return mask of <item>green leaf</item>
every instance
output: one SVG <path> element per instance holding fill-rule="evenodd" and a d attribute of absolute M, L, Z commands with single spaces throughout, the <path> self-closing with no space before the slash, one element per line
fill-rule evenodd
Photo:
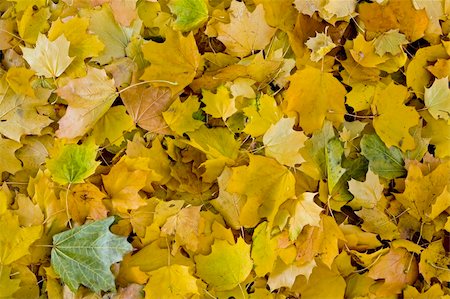
<path fill-rule="evenodd" d="M 54 181 L 60 184 L 82 183 L 88 177 L 94 173 L 96 168 L 101 163 L 95 161 L 97 151 L 97 147 L 93 142 L 88 142 L 80 145 L 76 144 L 63 144 L 61 142 L 56 142 L 53 153 L 46 163 Z"/>
<path fill-rule="evenodd" d="M 208 8 L 205 0 L 171 0 L 168 4 L 172 13 L 176 15 L 176 19 L 173 25 L 173 29 L 185 32 L 190 31 L 194 29 L 199 28 L 203 23 L 207 21 L 208 17 Z"/>
<path fill-rule="evenodd" d="M 342 156 L 344 151 L 343 147 L 341 143 L 338 138 L 333 138 L 327 143 L 325 155 L 326 159 L 328 183 L 328 188 L 331 193 L 339 180 L 346 171 L 346 169 L 342 168 L 341 164 L 342 160 Z"/>
<path fill-rule="evenodd" d="M 377 135 L 374 134 L 370 135 L 366 135 L 362 138 L 361 143 L 361 151 L 364 156 L 369 160 L 369 166 L 372 171 L 378 175 L 383 177 L 387 179 L 391 179 L 402 176 L 406 174 L 406 170 L 404 167 L 404 163 L 401 151 L 397 147 L 392 147 L 388 149 L 380 138 Z"/>
<path fill-rule="evenodd" d="M 236 244 L 232 245 L 223 240 L 216 240 L 212 248 L 211 254 L 207 255 L 208 256 L 199 255 L 194 258 L 197 266 L 197 275 L 217 290 L 231 290 L 245 280 L 250 273 L 253 267 L 253 263 L 250 257 L 250 245 L 246 244 L 243 239 L 239 238 Z"/>
<path fill-rule="evenodd" d="M 109 217 L 103 220 L 94 222 L 80 226 L 53 236 L 53 248 L 51 252 L 51 264 L 55 271 L 61 278 L 64 283 L 74 292 L 78 289 L 79 285 L 82 284 L 95 292 L 114 290 L 115 286 L 114 277 L 110 270 L 111 265 L 122 260 L 124 254 L 132 250 L 132 246 L 127 242 L 125 237 L 120 237 L 113 234 L 109 231 L 109 227 L 114 221 L 114 217 Z"/>

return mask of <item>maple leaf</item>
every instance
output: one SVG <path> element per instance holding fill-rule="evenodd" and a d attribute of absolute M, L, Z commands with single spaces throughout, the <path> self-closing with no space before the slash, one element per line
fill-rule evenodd
<path fill-rule="evenodd" d="M 48 160 L 47 158 L 46 165 L 52 175 L 52 179 L 56 182 L 63 185 L 81 183 L 88 177 L 94 173 L 96 168 L 101 163 L 95 161 L 97 154 L 97 146 L 91 142 L 92 143 L 85 143 L 81 145 L 73 144 L 65 144 L 60 140 L 56 142 Z"/>
<path fill-rule="evenodd" d="M 419 115 L 413 107 L 408 107 L 403 105 L 404 100 L 409 96 L 407 89 L 403 86 L 391 83 L 383 90 L 375 94 L 373 104 L 377 115 L 375 117 L 373 121 L 373 125 L 378 136 L 383 140 L 387 147 L 390 147 L 394 145 L 405 151 L 414 149 L 415 147 L 414 139 L 409 133 L 410 128 L 417 125 L 419 121 Z"/>
<path fill-rule="evenodd" d="M 215 24 L 215 28 L 218 34 L 217 38 L 226 46 L 226 51 L 231 54 L 240 57 L 244 57 L 255 51 L 264 49 L 269 43 L 276 30 L 266 24 L 264 16 L 264 9 L 262 5 L 258 5 L 253 12 L 249 12 L 244 2 L 232 1 L 230 9 L 230 23 L 226 24 L 222 23 Z"/>
<path fill-rule="evenodd" d="M 390 179 L 398 177 L 406 174 L 403 158 L 401 152 L 398 148 L 394 147 L 387 148 L 381 139 L 376 135 L 364 135 L 361 141 L 361 147 L 362 153 L 369 161 L 369 167 L 374 173 L 386 178 Z"/>
<path fill-rule="evenodd" d="M 163 118 L 162 113 L 168 109 L 172 101 L 171 93 L 169 88 L 159 87 L 146 87 L 142 86 L 137 86 L 132 89 L 125 90 L 121 93 L 121 97 L 128 112 L 136 124 L 142 128 L 151 132 L 166 134 L 170 132 L 167 128 Z"/>
<path fill-rule="evenodd" d="M 111 264 L 121 261 L 124 254 L 132 250 L 132 246 L 126 241 L 126 238 L 115 235 L 110 232 L 109 227 L 114 221 L 114 217 L 110 217 L 103 220 L 94 222 L 80 226 L 53 236 L 53 247 L 51 253 L 51 264 L 55 271 L 61 278 L 66 285 L 74 292 L 78 289 L 79 285 L 82 284 L 90 288 L 95 292 L 106 291 L 115 289 L 114 277 L 110 270 Z"/>
<path fill-rule="evenodd" d="M 332 49 L 337 46 L 335 45 L 330 37 L 323 33 L 316 33 L 316 36 L 314 37 L 309 38 L 305 44 L 312 51 L 311 56 L 311 60 L 315 62 L 317 62 L 324 58 L 325 55 L 332 50 Z"/>
<path fill-rule="evenodd" d="M 145 200 L 137 193 L 146 185 L 147 177 L 146 165 L 140 165 L 145 169 L 134 169 L 128 166 L 125 160 L 123 160 L 119 163 L 115 164 L 107 175 L 102 175 L 102 180 L 106 191 L 110 197 L 113 207 L 118 211 L 126 212 L 129 209 L 135 209 L 146 204 Z M 136 160 L 138 161 L 142 163 L 141 160 Z"/>
<path fill-rule="evenodd" d="M 74 58 L 69 57 L 69 47 L 70 43 L 63 35 L 51 42 L 44 34 L 39 34 L 36 43 L 36 47 L 33 49 L 22 47 L 23 56 L 30 66 L 36 73 L 36 75 L 48 78 L 55 78 L 60 76 L 72 62 Z"/>
<path fill-rule="evenodd" d="M 56 133 L 59 138 L 63 138 L 74 139 L 84 134 L 91 129 L 94 125 L 108 110 L 116 97 L 116 91 L 113 79 L 109 79 L 104 70 L 89 67 L 87 70 L 87 75 L 84 77 L 70 80 L 67 84 L 57 89 L 57 94 L 68 102 L 68 107 L 66 113 L 59 121 L 59 128 Z"/>
<path fill-rule="evenodd" d="M 199 294 L 199 290 L 197 284 L 196 285 L 197 279 L 189 272 L 189 267 L 175 264 L 175 265 L 166 266 L 150 272 L 150 278 L 144 290 L 146 293 L 146 298 L 155 298 L 159 297 L 170 298 L 178 298 L 181 296 L 187 296 L 195 294 Z"/>
<path fill-rule="evenodd" d="M 273 124 L 277 123 L 281 119 L 282 115 L 281 109 L 278 107 L 276 102 L 274 98 L 266 94 L 264 94 L 256 100 L 255 104 L 244 108 L 243 111 L 248 118 L 248 122 L 245 127 L 244 132 L 253 136 L 257 137 L 264 134 L 269 128 Z"/>
<path fill-rule="evenodd" d="M 22 135 L 37 135 L 41 133 L 42 129 L 52 122 L 44 111 L 48 104 L 47 101 L 49 94 L 39 89 L 39 97 L 37 98 L 14 93 L 9 87 L 6 80 L 0 79 L 0 133 L 9 138 L 19 142 Z M 21 87 L 24 88 L 26 84 Z"/>
<path fill-rule="evenodd" d="M 85 59 L 91 57 L 96 57 L 104 50 L 105 46 L 99 39 L 97 36 L 87 33 L 89 25 L 89 19 L 76 16 L 64 23 L 59 19 L 53 22 L 48 34 L 49 40 L 55 40 L 62 35 L 70 42 L 69 51 L 69 55 L 74 58 L 71 64 L 67 69 L 66 73 L 74 77 L 81 77 L 86 75 L 86 66 L 84 62 Z"/>
<path fill-rule="evenodd" d="M 235 98 L 230 96 L 228 89 L 224 86 L 219 86 L 217 89 L 217 93 L 215 94 L 207 90 L 203 90 L 202 93 L 203 96 L 202 101 L 207 106 L 203 110 L 207 113 L 214 117 L 218 118 L 222 118 L 224 121 L 236 112 L 237 112 L 235 105 Z"/>
<path fill-rule="evenodd" d="M 3 153 L 2 159 L 0 163 L 0 174 L 5 171 L 14 174 L 22 168 L 22 165 L 15 155 L 15 153 L 18 149 L 22 147 L 22 145 L 16 141 L 5 139 L 0 136 L 0 147 Z"/>
<path fill-rule="evenodd" d="M 105 44 L 105 48 L 100 52 L 98 56 L 93 58 L 92 60 L 104 65 L 112 61 L 113 59 L 123 57 L 126 55 L 125 50 L 131 38 L 132 31 L 126 30 L 117 23 L 114 17 L 113 13 L 109 4 L 105 4 L 99 9 L 94 10 L 92 9 L 86 9 L 80 10 L 80 16 L 84 18 L 89 18 L 89 25 L 88 30 L 96 34 L 101 43 Z M 90 50 L 96 49 L 94 47 Z M 96 42 L 93 46 L 98 43 Z"/>
<path fill-rule="evenodd" d="M 405 286 L 414 282 L 418 274 L 418 269 L 416 260 L 413 257 L 405 248 L 397 248 L 396 249 L 392 249 L 386 254 L 381 257 L 374 266 L 370 268 L 368 276 L 374 279 L 384 279 L 383 291 L 389 294 L 390 292 L 395 293 L 400 293 Z"/>
<path fill-rule="evenodd" d="M 236 244 L 231 244 L 223 240 L 216 240 L 212 246 L 210 255 L 198 255 L 194 258 L 196 263 L 197 269 L 196 274 L 210 285 L 218 290 L 230 290 L 237 286 L 245 280 L 252 270 L 253 263 L 250 257 L 250 246 L 246 244 L 242 238 L 238 238 Z"/>
<path fill-rule="evenodd" d="M 252 239 L 253 243 L 252 244 L 251 257 L 254 262 L 254 269 L 257 276 L 262 277 L 268 273 L 268 272 L 272 272 L 272 269 L 277 257 L 275 252 L 276 246 L 276 240 L 270 238 L 270 230 L 267 229 L 268 224 L 267 222 L 263 222 L 256 227 L 253 234 Z"/>
<path fill-rule="evenodd" d="M 266 156 L 275 158 L 279 162 L 282 164 L 293 167 L 297 164 L 304 162 L 304 160 L 299 151 L 303 146 L 308 137 L 303 132 L 299 132 L 292 129 L 295 123 L 295 118 L 282 118 L 277 123 L 272 125 L 266 132 L 263 137 L 263 141 L 265 148 L 265 152 Z"/>
<path fill-rule="evenodd" d="M 207 21 L 208 17 L 208 8 L 207 3 L 203 0 L 170 0 L 168 5 L 172 13 L 176 15 L 176 19 L 172 26 L 176 30 L 184 31 L 184 32 L 193 30 L 200 27 L 203 23 Z"/>
<path fill-rule="evenodd" d="M 436 119 L 443 119 L 448 121 L 450 117 L 450 90 L 448 86 L 448 79 L 446 76 L 445 78 L 437 79 L 435 80 L 430 88 L 425 88 L 425 93 L 424 98 L 426 107 L 427 107 L 430 114 Z"/>
<path fill-rule="evenodd" d="M 102 192 L 94 185 L 90 183 L 75 184 L 70 190 L 67 198 L 68 204 L 69 213 L 74 221 L 81 224 L 85 222 L 87 218 L 95 220 L 106 218 L 108 211 L 103 202 L 102 199 L 106 198 L 106 194 Z"/>
<path fill-rule="evenodd" d="M 378 202 L 383 194 L 384 187 L 379 181 L 379 177 L 375 174 L 369 169 L 366 174 L 366 178 L 364 182 L 360 182 L 356 180 L 352 179 L 348 182 L 349 186 L 349 190 L 354 196 L 354 197 L 350 204 L 354 207 L 358 208 L 359 207 L 371 208 L 375 207 Z"/>
<path fill-rule="evenodd" d="M 291 240 L 295 240 L 298 236 L 302 230 L 304 226 L 308 225 L 313 226 L 319 226 L 321 221 L 320 215 L 323 209 L 314 202 L 314 198 L 317 193 L 312 193 L 306 192 L 301 195 L 299 199 L 295 201 L 294 211 L 289 221 L 289 235 Z"/>
<path fill-rule="evenodd" d="M 21 37 L 28 43 L 33 44 L 39 39 L 39 35 L 43 32 L 47 31 L 49 26 L 48 21 L 51 15 L 51 13 L 48 7 L 37 9 L 38 10 L 33 9 L 33 5 L 29 5 L 25 10 L 18 24 L 18 32 Z"/>
<path fill-rule="evenodd" d="M 395 196 L 401 202 L 403 206 L 409 209 L 407 213 L 418 219 L 426 219 L 431 212 L 431 206 L 435 201 L 438 196 L 442 193 L 446 185 L 450 183 L 450 163 L 445 163 L 440 165 L 425 177 L 417 165 L 411 164 L 408 169 L 408 175 L 405 181 L 405 185 L 406 187 L 404 192 Z"/>
<path fill-rule="evenodd" d="M 298 71 L 291 76 L 290 81 L 290 85 L 286 92 L 285 99 L 287 102 L 286 113 L 293 113 L 298 117 L 298 121 L 305 133 L 309 134 L 322 128 L 324 120 L 328 119 L 338 124 L 342 123 L 345 112 L 344 101 L 344 97 L 346 93 L 344 86 L 335 78 L 330 74 L 322 72 L 318 69 L 307 66 L 305 69 Z"/>
<path fill-rule="evenodd" d="M 240 220 L 243 225 L 253 227 L 258 222 L 260 218 L 265 217 L 271 222 L 276 214 L 280 205 L 289 198 L 293 197 L 295 192 L 294 187 L 295 179 L 291 172 L 273 159 L 262 156 L 250 155 L 250 161 L 248 166 L 241 166 L 233 168 L 233 172 L 226 189 L 228 192 L 241 194 L 247 196 L 247 200 L 240 213 Z"/>
<path fill-rule="evenodd" d="M 164 86 L 169 87 L 174 95 L 183 90 L 185 86 L 189 85 L 194 78 L 197 72 L 201 68 L 203 61 L 200 55 L 192 33 L 185 37 L 180 32 L 167 30 L 166 35 L 166 39 L 164 43 L 148 42 L 142 46 L 142 51 L 145 59 L 149 61 L 151 65 L 145 69 L 144 73 L 140 79 L 145 80 L 152 81 L 154 86 Z"/>
<path fill-rule="evenodd" d="M 448 266 L 450 262 L 448 254 L 445 249 L 440 239 L 437 241 L 433 242 L 422 252 L 421 257 L 419 264 L 419 271 L 424 277 L 427 282 L 430 282 L 433 277 L 435 277 L 441 281 L 450 281 L 450 273 L 448 270 Z"/>
<path fill-rule="evenodd" d="M 18 216 L 13 214 L 9 209 L 8 211 L 0 215 L 0 223 L 9 233 L 0 235 L 0 264 L 1 264 L 6 266 L 16 261 L 29 253 L 29 248 L 35 241 L 41 237 L 42 231 L 42 225 L 23 227 L 20 226 Z"/>
<path fill-rule="evenodd" d="M 96 123 L 93 128 L 92 132 L 92 136 L 94 136 L 96 143 L 101 145 L 106 143 L 107 145 L 118 146 L 124 141 L 124 132 L 132 131 L 135 128 L 133 120 L 126 112 L 125 106 L 114 106 L 109 109 Z"/>
<path fill-rule="evenodd" d="M 179 98 L 175 100 L 167 110 L 162 113 L 164 119 L 168 126 L 176 133 L 180 135 L 184 134 L 185 132 L 194 131 L 202 126 L 203 122 L 193 118 L 193 114 L 200 109 L 200 104 L 196 96 L 192 96 L 181 102 Z"/>
<path fill-rule="evenodd" d="M 30 80 L 34 75 L 35 73 L 31 70 L 22 67 L 20 68 L 13 68 L 15 67 L 9 69 L 6 75 L 6 80 L 15 93 L 24 95 L 30 97 L 35 97 L 34 91 L 31 85 Z"/>

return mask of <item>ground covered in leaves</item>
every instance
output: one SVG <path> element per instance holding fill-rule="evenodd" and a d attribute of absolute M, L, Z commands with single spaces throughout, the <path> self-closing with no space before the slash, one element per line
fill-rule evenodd
<path fill-rule="evenodd" d="M 4 0 L 0 2 L 0 150 L 0 298 L 444 298 L 450 297 L 450 92 L 447 81 L 450 74 L 449 1 L 401 0 L 245 0 Z"/>

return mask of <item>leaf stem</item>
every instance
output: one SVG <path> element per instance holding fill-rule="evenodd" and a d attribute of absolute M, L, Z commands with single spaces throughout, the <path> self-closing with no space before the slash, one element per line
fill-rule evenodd
<path fill-rule="evenodd" d="M 147 80 L 149 81 L 144 81 L 133 84 L 132 84 L 117 92 L 119 94 L 120 94 L 125 91 L 138 86 L 149 83 L 166 83 L 172 85 L 178 85 L 178 82 L 175 82 L 163 80 Z"/>

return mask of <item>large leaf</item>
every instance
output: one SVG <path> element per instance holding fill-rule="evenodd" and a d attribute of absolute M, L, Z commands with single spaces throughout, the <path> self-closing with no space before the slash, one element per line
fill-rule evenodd
<path fill-rule="evenodd" d="M 132 250 L 132 246 L 126 241 L 126 238 L 115 235 L 109 231 L 109 227 L 114 221 L 114 217 L 109 217 L 103 220 L 94 222 L 57 234 L 53 236 L 53 248 L 51 252 L 51 263 L 56 273 L 60 276 L 62 280 L 71 290 L 75 292 L 81 284 L 91 289 L 95 292 L 114 290 L 115 286 L 114 277 L 110 270 L 111 265 L 122 260 L 124 254 Z"/>

